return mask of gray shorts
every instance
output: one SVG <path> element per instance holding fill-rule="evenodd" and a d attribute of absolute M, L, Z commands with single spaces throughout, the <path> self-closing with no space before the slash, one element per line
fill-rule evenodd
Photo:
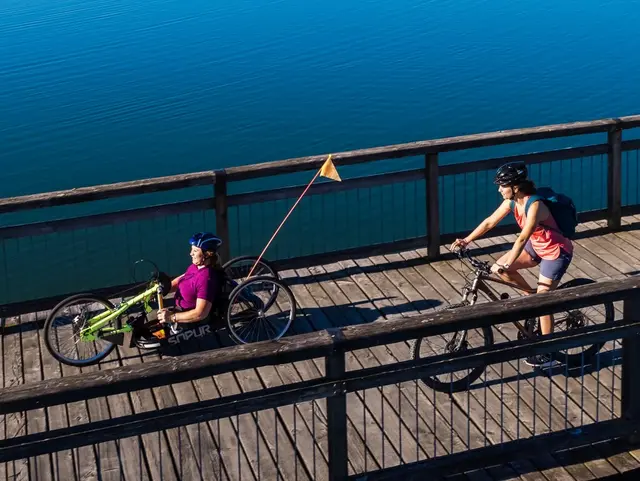
<path fill-rule="evenodd" d="M 526 244 L 524 249 L 540 267 L 540 273 L 541 275 L 554 281 L 559 281 L 565 273 L 572 260 L 572 255 L 567 253 L 562 249 L 560 249 L 560 254 L 558 258 L 553 260 L 548 260 L 540 258 L 533 248 L 530 239 Z"/>

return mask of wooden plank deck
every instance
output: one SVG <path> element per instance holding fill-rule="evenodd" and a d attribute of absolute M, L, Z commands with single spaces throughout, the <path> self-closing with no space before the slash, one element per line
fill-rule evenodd
<path fill-rule="evenodd" d="M 348 424 L 349 473 L 355 474 L 473 448 L 620 416 L 621 401 L 620 340 L 606 345 L 596 363 L 577 373 L 561 370 L 546 374 L 531 370 L 522 360 L 491 366 L 468 391 L 451 396 L 433 391 L 421 382 L 410 382 L 348 394 Z M 324 400 L 283 407 L 12 462 L 0 465 L 0 480 L 218 480 L 327 480 L 327 408 Z M 423 250 L 349 260 L 280 273 L 289 282 L 302 311 L 292 331 L 300 333 L 337 326 L 373 322 L 393 322 L 457 302 L 467 269 L 457 260 L 426 262 Z M 6 438 L 224 396 L 323 376 L 325 363 L 320 359 L 226 374 L 205 379 L 2 417 L 1 435 Z M 449 476 L 457 480 L 551 479 L 576 480 L 596 479 L 623 473 L 640 473 L 640 450 L 629 451 L 610 443 L 559 454 L 531 453 L 531 459 Z M 585 235 L 575 242 L 575 257 L 565 279 L 588 276 L 597 279 L 620 278 L 640 272 L 640 216 L 623 218 L 624 232 L 602 234 L 600 222 L 585 223 L 578 228 Z M 58 364 L 45 349 L 42 333 L 31 320 L 45 318 L 45 311 L 6 320 L 0 347 L 3 363 L 0 373 L 4 387 L 79 373 L 77 369 Z M 347 356 L 347 369 L 358 369 L 408 359 L 409 343 L 399 343 L 351 353 Z M 102 363 L 85 371 L 130 365 L 186 352 L 148 352 L 125 347 L 115 351 Z M 509 248 L 515 236 L 486 238 L 477 242 L 482 258 L 495 260 Z M 233 342 L 221 334 L 195 341 L 189 349 L 213 349 Z M 493 330 L 497 342 L 515 338 L 515 327 L 507 324 Z M 535 268 L 525 276 L 532 284 L 537 273 Z"/>

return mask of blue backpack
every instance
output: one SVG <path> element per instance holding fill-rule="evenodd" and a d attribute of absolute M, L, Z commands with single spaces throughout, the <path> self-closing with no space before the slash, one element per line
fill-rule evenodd
<path fill-rule="evenodd" d="M 551 188 L 545 187 L 541 187 L 536 190 L 536 194 L 530 197 L 525 206 L 525 217 L 532 202 L 539 200 L 543 201 L 550 211 L 562 235 L 569 239 L 575 238 L 575 230 L 578 223 L 577 214 L 577 210 L 571 198 L 563 194 L 554 192 Z M 550 229 L 552 228 L 541 223 L 542 226 Z"/>

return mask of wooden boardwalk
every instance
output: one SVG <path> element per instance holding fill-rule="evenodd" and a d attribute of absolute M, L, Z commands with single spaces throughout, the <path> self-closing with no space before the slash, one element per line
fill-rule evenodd
<path fill-rule="evenodd" d="M 434 392 L 420 382 L 410 382 L 349 394 L 347 403 L 350 475 L 468 449 L 619 417 L 621 389 L 619 341 L 606 345 L 595 366 L 588 366 L 576 373 L 560 370 L 549 375 L 533 371 L 520 360 L 491 366 L 469 391 L 451 396 Z M 95 445 L 0 465 L 0 480 L 211 480 L 327 480 L 326 402 L 314 401 Z M 292 331 L 298 333 L 358 323 L 393 322 L 457 302 L 467 268 L 456 260 L 427 263 L 421 250 L 340 262 L 280 273 L 290 284 L 302 311 Z M 244 371 L 200 380 L 5 416 L 0 433 L 7 438 L 249 391 L 319 377 L 325 372 L 322 359 Z M 488 480 L 519 479 L 536 480 L 589 480 L 640 469 L 640 451 L 627 451 L 613 444 L 604 444 L 561 454 L 531 453 L 531 459 L 455 475 L 451 479 Z M 579 228 L 585 235 L 576 241 L 575 256 L 565 280 L 576 277 L 589 277 L 599 280 L 625 277 L 640 272 L 640 217 L 623 217 L 624 231 L 603 235 L 600 222 L 586 223 Z M 7 319 L 0 347 L 3 361 L 1 372 L 3 387 L 77 374 L 80 370 L 59 364 L 46 352 L 42 335 L 31 321 L 46 318 L 46 311 Z M 355 352 L 347 356 L 347 369 L 357 369 L 408 359 L 409 344 L 401 343 Z M 82 372 L 146 362 L 186 352 L 163 353 L 142 351 L 125 347 L 115 351 L 100 365 Z M 514 235 L 477 241 L 483 259 L 497 259 L 513 243 Z M 224 334 L 193 342 L 192 349 L 211 349 L 232 343 Z M 495 330 L 496 343 L 515 338 L 515 327 L 506 324 Z M 536 269 L 525 276 L 533 284 Z"/>

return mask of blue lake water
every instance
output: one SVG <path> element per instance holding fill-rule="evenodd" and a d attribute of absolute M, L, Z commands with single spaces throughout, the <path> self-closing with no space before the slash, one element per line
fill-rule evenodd
<path fill-rule="evenodd" d="M 4 0 L 0 5 L 0 163 L 3 169 L 2 196 L 7 196 L 160 175 L 164 175 L 445 136 L 640 113 L 639 4 L 621 0 L 600 2 L 575 0 L 522 4 L 508 1 L 442 2 L 409 0 L 341 2 L 177 0 L 151 0 L 143 3 L 126 0 Z"/>
<path fill-rule="evenodd" d="M 640 113 L 639 4 L 627 1 L 508 2 L 503 0 L 444 2 L 408 0 L 343 2 L 176 0 L 58 0 L 3 0 L 0 4 L 0 165 L 2 169 L 1 197 L 195 171 L 439 137 Z M 410 167 L 421 160 L 406 159 L 387 164 L 368 164 L 355 167 L 346 174 Z M 273 226 L 268 223 L 253 244 L 235 250 L 253 252 L 267 240 Z M 332 200 L 334 209 L 359 200 L 343 195 Z M 493 149 L 493 153 L 517 153 L 519 146 Z M 420 218 L 419 208 L 408 207 L 411 218 Z M 190 229 L 192 218 L 182 228 L 179 220 L 171 229 Z M 275 206 L 274 219 L 287 209 Z M 232 215 L 245 219 L 240 211 Z"/>

